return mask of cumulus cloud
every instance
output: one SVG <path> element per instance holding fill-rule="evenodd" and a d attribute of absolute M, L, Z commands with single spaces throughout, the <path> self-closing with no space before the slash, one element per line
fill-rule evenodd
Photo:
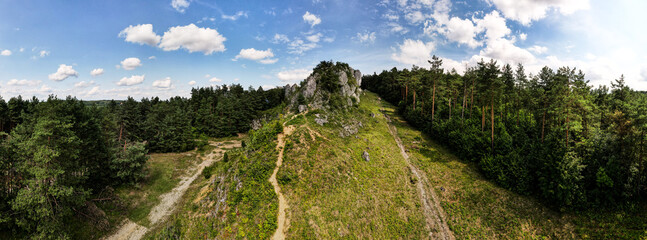
<path fill-rule="evenodd" d="M 232 15 L 227 15 L 223 14 L 221 15 L 222 19 L 225 19 L 234 21 L 244 16 L 244 17 L 248 17 L 247 13 L 242 11 L 238 11 L 236 14 Z"/>
<path fill-rule="evenodd" d="M 150 60 L 155 60 L 156 58 L 156 56 L 151 56 L 147 58 Z"/>
<path fill-rule="evenodd" d="M 312 35 L 306 36 L 306 38 L 308 41 L 316 43 L 320 41 L 320 39 L 323 35 L 321 33 L 317 33 Z"/>
<path fill-rule="evenodd" d="M 145 79 L 145 75 L 133 75 L 130 77 L 124 77 L 120 80 L 117 83 L 118 86 L 129 86 L 141 84 Z"/>
<path fill-rule="evenodd" d="M 523 33 L 521 33 L 520 35 L 519 33 L 519 38 L 520 40 L 525 41 L 527 38 L 527 34 Z"/>
<path fill-rule="evenodd" d="M 96 83 L 93 81 L 88 82 L 84 81 L 81 81 L 76 83 L 75 82 L 74 87 L 81 88 L 85 88 L 93 85 Z"/>
<path fill-rule="evenodd" d="M 366 32 L 364 33 L 357 33 L 356 37 L 354 38 L 356 39 L 361 43 L 374 43 L 376 38 L 375 32 Z"/>
<path fill-rule="evenodd" d="M 389 28 L 390 32 L 395 33 L 405 34 L 409 32 L 410 31 L 399 24 L 397 23 L 388 23 L 387 26 Z"/>
<path fill-rule="evenodd" d="M 195 81 L 190 81 L 188 84 L 191 86 L 195 85 L 197 82 Z"/>
<path fill-rule="evenodd" d="M 124 70 L 133 70 L 137 68 L 138 67 L 142 66 L 141 61 L 140 59 L 133 57 L 129 58 L 127 58 L 120 62 L 121 66 Z"/>
<path fill-rule="evenodd" d="M 93 95 L 99 92 L 99 86 L 96 86 L 94 87 L 89 91 L 86 93 L 86 97 L 87 96 Z"/>
<path fill-rule="evenodd" d="M 8 87 L 9 86 L 37 86 L 41 84 L 41 81 L 31 80 L 21 79 L 23 80 L 13 79 L 12 79 L 7 82 Z"/>
<path fill-rule="evenodd" d="M 539 20 L 545 18 L 548 10 L 553 9 L 557 10 L 564 15 L 568 15 L 574 13 L 575 11 L 589 9 L 589 0 L 552 0 L 548 1 L 544 0 L 487 0 L 492 3 L 509 19 L 515 20 L 524 25 L 528 25 L 533 21 Z"/>
<path fill-rule="evenodd" d="M 477 34 L 483 30 L 476 26 L 471 20 L 467 19 L 461 19 L 457 17 L 453 17 L 447 21 L 443 24 L 435 25 L 430 21 L 426 21 L 424 29 L 425 33 L 429 35 L 433 35 L 433 32 L 437 32 L 443 35 L 448 39 L 455 42 L 469 46 L 471 48 L 475 48 L 482 45 L 482 42 L 476 40 Z"/>
<path fill-rule="evenodd" d="M 64 65 L 66 64 L 61 64 L 56 72 L 48 75 L 48 79 L 55 81 L 61 81 L 66 79 L 69 77 L 78 77 L 78 72 L 74 70 L 72 66 Z"/>
<path fill-rule="evenodd" d="M 123 30 L 118 34 L 119 37 L 124 38 L 126 42 L 137 43 L 141 45 L 146 44 L 152 46 L 156 46 L 160 42 L 161 38 L 160 36 L 153 32 L 153 28 L 152 24 L 142 24 L 134 26 L 131 25 Z"/>
<path fill-rule="evenodd" d="M 392 53 L 392 59 L 398 62 L 405 64 L 414 64 L 420 66 L 428 62 L 427 60 L 431 59 L 431 53 L 435 48 L 433 42 L 429 42 L 425 43 L 420 40 L 405 39 L 403 43 L 399 45 L 399 53 Z"/>
<path fill-rule="evenodd" d="M 528 50 L 537 54 L 542 54 L 548 51 L 547 47 L 535 45 L 529 48 L 528 49 Z"/>
<path fill-rule="evenodd" d="M 216 77 L 212 77 L 214 78 L 209 79 L 209 82 L 222 82 L 222 80 Z"/>
<path fill-rule="evenodd" d="M 313 27 L 321 23 L 321 19 L 317 16 L 306 11 L 306 12 L 302 17 L 305 22 L 311 25 L 311 27 Z"/>
<path fill-rule="evenodd" d="M 217 30 L 208 28 L 200 28 L 193 24 L 191 24 L 184 26 L 179 26 L 173 27 L 166 31 L 163 36 L 159 45 L 159 47 L 166 51 L 178 50 L 179 48 L 183 48 L 189 51 L 190 53 L 195 52 L 202 52 L 206 55 L 209 55 L 215 52 L 221 52 L 225 51 L 224 41 L 226 41 L 226 38 L 219 34 Z"/>
<path fill-rule="evenodd" d="M 310 75 L 312 71 L 307 69 L 296 69 L 292 70 L 282 71 L 276 74 L 277 78 L 283 82 L 295 82 L 300 81 L 305 79 Z"/>
<path fill-rule="evenodd" d="M 103 74 L 104 73 L 104 69 L 102 68 L 97 68 L 92 70 L 91 70 L 90 74 L 93 76 L 98 76 Z"/>
<path fill-rule="evenodd" d="M 189 7 L 190 3 L 190 1 L 188 0 L 172 0 L 171 5 L 171 6 L 179 12 L 182 13 L 184 13 L 187 8 Z"/>
<path fill-rule="evenodd" d="M 12 51 L 6 49 L 0 52 L 1 57 L 2 56 L 8 56 L 12 55 Z"/>
<path fill-rule="evenodd" d="M 155 80 L 152 84 L 152 86 L 161 89 L 168 89 L 172 87 L 172 82 L 170 77 L 167 77 L 163 79 Z"/>
<path fill-rule="evenodd" d="M 263 50 L 257 50 L 253 48 L 248 48 L 250 49 L 241 49 L 240 53 L 234 58 L 234 61 L 240 59 L 245 59 L 257 61 L 264 64 L 270 64 L 274 63 L 279 59 L 273 59 L 271 58 L 275 56 L 274 55 L 271 49 Z"/>

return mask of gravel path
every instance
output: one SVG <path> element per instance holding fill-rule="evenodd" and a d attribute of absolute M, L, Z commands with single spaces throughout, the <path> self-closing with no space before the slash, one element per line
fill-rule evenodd
<path fill-rule="evenodd" d="M 291 134 L 294 130 L 294 126 L 284 127 L 283 133 L 278 135 L 278 143 L 276 149 L 279 151 L 275 169 L 269 180 L 272 185 L 273 185 L 275 193 L 277 194 L 279 200 L 278 219 L 278 225 L 276 230 L 274 234 L 271 239 L 278 240 L 285 239 L 285 231 L 289 222 L 286 216 L 286 210 L 288 207 L 287 201 L 281 192 L 281 189 L 277 181 L 276 176 L 280 167 L 281 167 L 283 159 L 283 155 L 285 143 L 285 137 Z"/>

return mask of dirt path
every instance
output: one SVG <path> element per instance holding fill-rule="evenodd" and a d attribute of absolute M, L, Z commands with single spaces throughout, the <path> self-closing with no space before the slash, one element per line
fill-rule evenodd
<path fill-rule="evenodd" d="M 220 147 L 214 150 L 209 154 L 202 158 L 203 160 L 200 164 L 188 170 L 189 175 L 183 176 L 177 186 L 169 192 L 164 194 L 160 195 L 160 203 L 153 207 L 148 216 L 151 227 L 160 222 L 173 212 L 177 204 L 191 184 L 201 173 L 204 168 L 214 163 L 216 160 L 215 156 L 224 152 L 223 148 L 239 147 L 241 142 L 235 141 L 230 141 L 230 144 L 225 144 L 214 142 L 210 142 L 211 145 Z M 128 219 L 126 219 L 120 228 L 112 235 L 104 239 L 110 240 L 139 240 L 146 234 L 149 229 L 134 222 Z"/>
<path fill-rule="evenodd" d="M 449 239 L 454 240 L 454 237 L 446 222 L 446 217 L 444 211 L 440 205 L 437 197 L 432 187 L 423 172 L 419 171 L 410 161 L 401 140 L 397 134 L 397 128 L 392 124 L 389 116 L 385 113 L 384 115 L 387 120 L 389 131 L 400 149 L 401 154 L 405 160 L 409 167 L 411 172 L 415 175 L 417 179 L 416 183 L 424 209 L 424 215 L 427 223 L 427 227 L 430 231 L 430 237 L 433 239 Z M 427 188 L 430 194 L 431 198 L 427 195 Z M 432 233 L 436 231 L 436 235 Z"/>
<path fill-rule="evenodd" d="M 275 169 L 269 180 L 272 185 L 273 185 L 275 193 L 277 194 L 279 200 L 278 219 L 278 225 L 276 230 L 271 239 L 275 240 L 280 239 L 280 240 L 285 239 L 285 231 L 289 222 L 286 216 L 286 210 L 288 207 L 287 202 L 282 193 L 277 181 L 276 176 L 280 167 L 281 167 L 283 159 L 283 155 L 285 143 L 285 137 L 290 135 L 294 130 L 294 126 L 289 126 L 284 128 L 282 133 L 278 135 L 278 143 L 276 149 L 279 151 Z"/>

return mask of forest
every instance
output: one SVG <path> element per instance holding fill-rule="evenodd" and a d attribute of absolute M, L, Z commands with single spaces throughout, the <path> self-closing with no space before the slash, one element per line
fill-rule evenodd
<path fill-rule="evenodd" d="M 269 114 L 267 110 L 283 104 L 285 96 L 281 88 L 267 90 L 250 88 L 246 90 L 240 85 L 223 86 L 192 89 L 190 98 L 175 97 L 165 100 L 144 98 L 138 101 L 130 97 L 124 101 L 112 101 L 93 104 L 70 97 L 63 99 L 52 96 L 43 101 L 36 98 L 24 99 L 20 96 L 5 100 L 0 97 L 0 170 L 3 176 L 0 185 L 0 231 L 16 236 L 28 236 L 34 238 L 67 238 L 71 219 L 82 216 L 97 194 L 106 188 L 138 183 L 146 174 L 145 164 L 148 152 L 178 152 L 190 150 L 207 144 L 208 137 L 231 136 L 250 129 L 252 120 L 262 118 L 262 114 Z"/>
<path fill-rule="evenodd" d="M 442 60 L 434 56 L 427 67 L 414 66 L 410 69 L 393 69 L 363 77 L 362 88 L 378 93 L 384 100 L 395 104 L 408 122 L 449 148 L 462 159 L 476 163 L 483 174 L 501 186 L 521 194 L 537 196 L 549 205 L 562 211 L 591 209 L 597 207 L 630 207 L 644 200 L 647 188 L 645 161 L 645 145 L 647 125 L 647 93 L 633 90 L 625 84 L 623 76 L 611 81 L 611 86 L 591 86 L 582 71 L 567 67 L 556 69 L 545 67 L 535 74 L 527 73 L 522 64 L 518 64 L 515 69 L 508 64 L 500 65 L 495 61 L 481 61 L 461 74 L 454 70 L 442 69 Z"/>

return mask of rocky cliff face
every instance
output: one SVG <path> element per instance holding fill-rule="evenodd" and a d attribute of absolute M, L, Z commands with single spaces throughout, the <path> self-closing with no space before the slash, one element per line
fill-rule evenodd
<path fill-rule="evenodd" d="M 313 71 L 313 73 L 298 86 L 296 84 L 284 86 L 286 97 L 289 101 L 290 110 L 301 112 L 308 110 L 334 108 L 344 108 L 352 106 L 360 102 L 361 87 L 360 89 L 362 75 L 361 72 L 350 67 L 344 63 L 334 63 L 323 61 Z"/>

